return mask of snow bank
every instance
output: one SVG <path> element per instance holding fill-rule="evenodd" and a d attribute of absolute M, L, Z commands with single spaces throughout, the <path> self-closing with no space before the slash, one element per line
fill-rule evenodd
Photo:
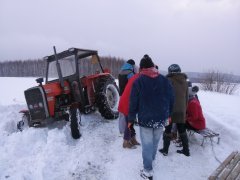
<path fill-rule="evenodd" d="M 28 88 L 36 85 L 34 78 L 0 78 L 1 85 L 4 82 L 4 88 L 1 88 L 0 111 L 0 179 L 39 180 L 45 179 L 88 180 L 111 180 L 140 179 L 139 175 L 139 171 L 142 167 L 141 146 L 134 150 L 127 150 L 122 148 L 122 137 L 119 136 L 118 129 L 118 120 L 108 121 L 102 118 L 98 112 L 86 116 L 82 116 L 82 126 L 81 131 L 83 135 L 80 140 L 75 140 L 71 138 L 69 124 L 68 122 L 59 122 L 45 128 L 29 128 L 19 133 L 16 128 L 16 123 L 20 120 L 21 116 L 18 111 L 26 107 L 24 98 L 23 91 Z M 172 143 L 169 150 L 169 156 L 163 157 L 159 152 L 154 163 L 155 172 L 154 177 L 155 180 L 165 179 L 172 180 L 205 180 L 219 164 L 215 157 L 222 161 L 233 151 L 240 150 L 240 143 L 239 139 L 240 135 L 240 115 L 239 111 L 240 99 L 240 95 L 227 95 L 200 91 L 199 96 L 207 122 L 208 127 L 220 133 L 221 139 L 219 146 L 214 142 L 213 151 L 209 140 L 206 142 L 204 147 L 200 146 L 203 137 L 196 134 L 189 138 L 191 157 L 186 157 L 176 153 L 177 147 Z M 136 128 L 137 132 L 137 136 L 139 136 L 138 126 Z M 160 141 L 159 148 L 162 147 L 162 141 Z"/>

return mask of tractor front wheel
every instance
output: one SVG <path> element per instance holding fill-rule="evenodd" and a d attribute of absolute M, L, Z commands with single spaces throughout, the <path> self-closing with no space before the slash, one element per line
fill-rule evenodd
<path fill-rule="evenodd" d="M 33 127 L 33 125 L 30 120 L 30 117 L 29 112 L 24 112 L 22 115 L 22 120 L 17 123 L 17 129 L 21 131 L 22 131 L 27 128 L 29 127 Z"/>
<path fill-rule="evenodd" d="M 106 119 L 114 119 L 118 118 L 119 114 L 118 110 L 119 96 L 119 91 L 114 79 L 110 78 L 103 78 L 105 79 L 100 79 L 97 85 L 96 90 L 96 102 L 98 109 L 102 116 Z"/>
<path fill-rule="evenodd" d="M 70 124 L 72 136 L 75 139 L 79 139 L 81 137 L 80 128 L 81 116 L 80 112 L 78 108 L 72 108 L 68 111 L 70 111 Z"/>

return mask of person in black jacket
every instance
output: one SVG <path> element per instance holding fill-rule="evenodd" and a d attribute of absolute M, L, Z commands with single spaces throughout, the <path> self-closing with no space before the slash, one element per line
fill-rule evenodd
<path fill-rule="evenodd" d="M 119 84 L 119 89 L 120 93 L 119 91 L 120 96 L 121 96 L 125 88 L 128 81 L 128 79 L 129 79 L 135 74 L 134 70 L 135 62 L 133 59 L 129 59 L 121 68 L 120 72 L 118 76 Z"/>
<path fill-rule="evenodd" d="M 163 137 L 163 148 L 159 150 L 165 157 L 166 155 L 167 157 L 171 139 L 171 132 L 173 123 L 176 123 L 178 133 L 182 143 L 183 149 L 181 150 L 177 150 L 177 153 L 183 154 L 186 156 L 190 156 L 188 141 L 188 137 L 187 137 L 185 124 L 186 118 L 186 112 L 188 100 L 188 87 L 187 76 L 186 74 L 181 72 L 181 67 L 177 64 L 171 64 L 168 69 L 168 73 L 167 77 L 171 82 L 173 86 L 175 94 L 175 102 L 173 107 L 173 111 L 171 115 L 171 123 L 167 126 L 165 127 L 165 131 Z"/>

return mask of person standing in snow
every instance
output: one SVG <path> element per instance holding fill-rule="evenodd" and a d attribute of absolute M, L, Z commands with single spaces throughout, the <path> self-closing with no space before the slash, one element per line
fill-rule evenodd
<path fill-rule="evenodd" d="M 176 145 L 179 147 L 180 147 L 182 146 L 181 139 L 180 139 L 178 134 L 177 132 L 177 128 L 176 123 L 174 123 L 172 124 L 171 135 L 171 140 L 175 143 L 180 145 Z M 192 83 L 189 79 L 185 80 L 187 81 L 188 87 L 188 92 L 190 92 L 192 88 Z M 189 93 L 188 96 L 189 98 Z"/>
<path fill-rule="evenodd" d="M 172 114 L 171 115 L 171 123 L 167 126 L 165 127 L 165 131 L 163 135 L 163 148 L 159 150 L 164 156 L 168 156 L 168 150 L 169 148 L 172 135 L 171 136 L 172 124 L 176 122 L 177 129 L 183 148 L 182 150 L 177 150 L 177 153 L 183 154 L 186 156 L 190 156 L 188 141 L 185 124 L 186 118 L 186 112 L 188 100 L 188 90 L 187 75 L 183 73 L 181 73 L 181 69 L 179 65 L 175 64 L 169 65 L 167 77 L 172 83 L 174 89 L 175 95 L 175 100 Z"/>
<path fill-rule="evenodd" d="M 206 124 L 205 119 L 203 115 L 201 106 L 199 101 L 196 96 L 196 95 L 199 90 L 198 86 L 193 86 L 189 91 L 189 97 L 187 109 L 186 126 L 187 129 L 194 130 L 201 130 L 206 128 Z"/>
<path fill-rule="evenodd" d="M 138 115 L 138 122 L 140 129 L 140 136 L 142 147 L 143 168 L 140 172 L 141 177 L 148 179 L 152 179 L 153 174 L 153 170 L 152 163 L 155 158 L 159 141 L 165 124 L 169 117 L 173 108 L 174 98 L 174 94 L 172 86 L 169 80 L 158 72 L 158 71 L 154 66 L 152 59 L 148 55 L 144 55 L 140 62 L 140 74 L 138 78 L 134 81 L 131 92 L 130 99 L 130 103 L 128 119 L 128 126 L 131 127 Z"/>
<path fill-rule="evenodd" d="M 125 62 L 121 68 L 120 72 L 118 76 L 119 84 L 119 91 L 120 97 L 124 91 L 125 88 L 129 79 L 135 74 L 134 70 L 135 62 L 133 59 L 129 59 L 126 63 Z"/>
<path fill-rule="evenodd" d="M 125 125 L 125 127 L 123 139 L 123 148 L 135 149 L 137 147 L 134 145 L 140 145 L 140 144 L 136 139 L 136 135 L 134 127 L 134 126 L 132 123 L 130 127 L 128 127 L 128 122 L 129 104 L 129 100 L 132 87 L 134 81 L 139 77 L 139 73 L 137 73 L 129 79 L 124 91 L 121 97 L 120 98 L 118 109 L 118 111 L 124 115 L 124 118 L 126 122 Z"/>
<path fill-rule="evenodd" d="M 119 93 L 121 97 L 127 84 L 129 79 L 135 74 L 134 68 L 135 66 L 135 61 L 133 59 L 129 59 L 126 63 L 125 62 L 121 68 L 120 72 L 118 76 L 119 88 Z M 120 134 L 123 134 L 126 130 L 126 113 L 124 110 L 125 114 L 121 112 L 121 109 L 119 112 L 119 128 Z M 125 146 L 128 147 L 130 148 L 130 146 Z M 133 131 L 134 133 L 136 132 L 134 131 Z M 125 145 L 127 145 L 126 142 Z"/>

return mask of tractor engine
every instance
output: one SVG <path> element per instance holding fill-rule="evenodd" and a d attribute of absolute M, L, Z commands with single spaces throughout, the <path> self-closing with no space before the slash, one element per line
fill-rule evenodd
<path fill-rule="evenodd" d="M 69 116 L 67 112 L 69 108 L 69 107 L 71 104 L 71 100 L 69 95 L 67 94 L 63 94 L 56 97 L 55 108 L 54 108 L 55 113 L 54 117 L 57 121 L 58 120 L 64 119 L 68 121 L 69 120 Z"/>
<path fill-rule="evenodd" d="M 63 92 L 61 89 L 59 83 L 56 82 L 51 84 L 41 85 L 28 89 L 24 92 L 25 96 L 25 97 L 29 111 L 30 119 L 30 123 L 33 125 L 39 125 L 47 122 L 44 121 L 53 118 L 56 120 L 61 120 L 63 119 L 68 120 L 69 116 L 68 117 L 67 111 L 70 106 L 72 102 L 71 101 L 70 93 L 68 84 L 66 81 Z"/>

